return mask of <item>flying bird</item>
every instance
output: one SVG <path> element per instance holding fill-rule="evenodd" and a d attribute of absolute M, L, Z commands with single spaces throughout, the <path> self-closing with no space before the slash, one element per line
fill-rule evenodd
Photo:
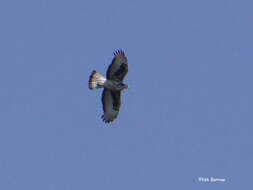
<path fill-rule="evenodd" d="M 93 90 L 94 89 L 98 89 L 103 88 L 102 99 L 103 109 L 104 113 L 101 118 L 105 123 L 109 123 L 113 121 L 118 115 L 120 110 L 121 104 L 121 91 L 129 87 L 125 84 L 123 82 L 124 78 L 128 72 L 128 62 L 127 58 L 122 50 L 119 50 L 114 52 L 114 57 L 110 65 L 107 70 L 106 74 L 106 78 L 102 75 L 94 70 L 91 74 L 89 78 L 89 89 Z"/>

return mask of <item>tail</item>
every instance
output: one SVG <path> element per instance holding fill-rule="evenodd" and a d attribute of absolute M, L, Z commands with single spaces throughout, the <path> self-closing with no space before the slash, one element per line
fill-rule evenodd
<path fill-rule="evenodd" d="M 105 84 L 106 78 L 104 76 L 94 70 L 91 74 L 89 80 L 89 89 L 94 89 L 103 88 L 104 82 Z"/>

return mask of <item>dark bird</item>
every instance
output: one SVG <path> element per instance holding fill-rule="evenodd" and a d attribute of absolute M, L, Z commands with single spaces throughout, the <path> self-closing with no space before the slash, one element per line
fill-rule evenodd
<path fill-rule="evenodd" d="M 106 123 L 112 122 L 118 116 L 121 105 L 121 91 L 129 87 L 125 84 L 123 82 L 124 78 L 128 72 L 128 63 L 127 58 L 122 50 L 117 50 L 119 51 L 114 52 L 114 57 L 110 65 L 107 70 L 106 74 L 106 78 L 102 75 L 94 70 L 91 74 L 89 78 L 89 89 L 95 89 L 104 88 L 103 90 L 102 97 L 102 101 L 104 114 L 102 116 L 103 121 Z"/>

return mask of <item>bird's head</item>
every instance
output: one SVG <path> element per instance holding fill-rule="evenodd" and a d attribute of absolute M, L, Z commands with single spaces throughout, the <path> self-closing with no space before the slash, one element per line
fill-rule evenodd
<path fill-rule="evenodd" d="M 120 83 L 117 84 L 117 89 L 119 90 L 123 90 L 128 88 L 128 85 L 124 84 L 120 82 Z"/>

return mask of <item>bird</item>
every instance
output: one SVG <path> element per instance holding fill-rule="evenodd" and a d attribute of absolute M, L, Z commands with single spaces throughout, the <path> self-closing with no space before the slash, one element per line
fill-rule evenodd
<path fill-rule="evenodd" d="M 113 54 L 114 54 L 114 56 L 106 72 L 106 77 L 105 77 L 101 74 L 95 70 L 93 70 L 89 78 L 88 85 L 88 86 L 90 90 L 99 89 L 103 88 L 102 96 L 103 112 L 104 112 L 101 118 L 105 123 L 110 123 L 114 121 L 117 117 L 119 113 L 121 105 L 121 92 L 129 87 L 125 83 L 124 85 L 123 81 L 128 72 L 128 61 L 126 56 L 123 50 L 116 50 Z"/>

